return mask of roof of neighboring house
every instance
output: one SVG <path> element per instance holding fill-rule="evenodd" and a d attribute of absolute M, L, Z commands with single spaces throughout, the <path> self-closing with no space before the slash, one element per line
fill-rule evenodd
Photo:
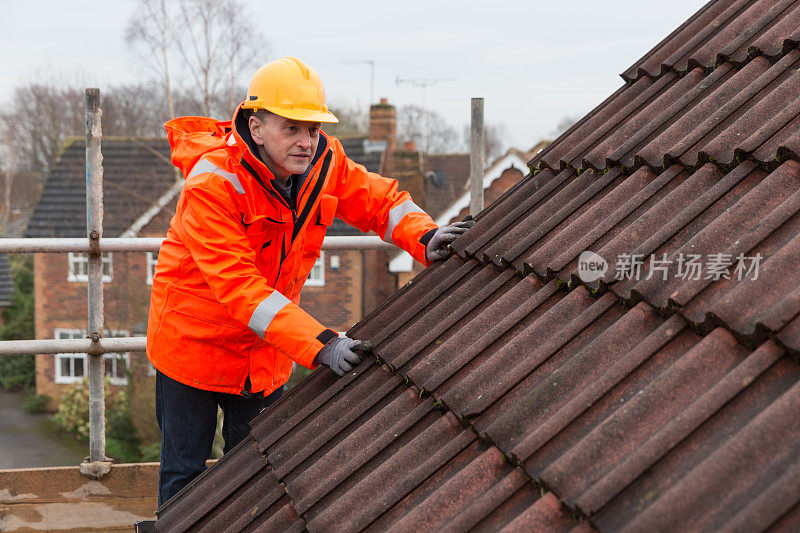
<path fill-rule="evenodd" d="M 365 136 L 359 136 L 357 137 L 350 137 L 340 138 L 342 145 L 347 156 L 354 161 L 365 166 L 368 171 L 378 173 L 386 148 L 386 141 L 371 141 Z"/>
<path fill-rule="evenodd" d="M 484 200 L 487 206 L 501 196 L 509 186 L 509 183 L 502 183 L 500 179 L 506 170 L 515 169 L 519 171 L 518 176 L 522 177 L 528 173 L 526 153 L 511 149 L 493 163 L 487 170 L 483 178 Z M 467 186 L 467 191 L 452 197 L 450 203 L 435 216 L 435 221 L 440 227 L 456 220 L 462 220 L 469 212 L 469 206 L 471 194 L 468 188 L 469 168 L 469 161 L 467 158 L 467 180 L 463 181 L 461 187 Z M 414 260 L 408 253 L 403 251 L 397 254 L 389 263 L 389 271 L 394 272 L 410 272 L 414 265 Z"/>
<path fill-rule="evenodd" d="M 371 141 L 365 136 L 340 138 L 346 155 L 356 163 L 364 165 L 366 169 L 370 172 L 378 173 L 379 171 L 386 147 L 386 141 Z M 336 218 L 331 226 L 327 230 L 326 235 L 333 236 L 364 236 L 364 233 L 348 224 L 340 219 Z"/>
<path fill-rule="evenodd" d="M 441 154 L 439 155 L 428 155 L 424 157 L 423 166 L 425 170 L 425 187 L 424 208 L 435 220 L 452 201 L 462 195 L 469 181 L 470 173 L 470 154 Z"/>
<path fill-rule="evenodd" d="M 104 205 L 103 234 L 107 237 L 118 237 L 129 228 L 143 213 L 160 199 L 175 183 L 174 168 L 170 162 L 169 146 L 166 139 L 112 138 L 103 138 L 101 151 L 103 155 L 103 201 Z M 86 235 L 86 184 L 85 139 L 74 139 L 68 143 L 55 169 L 50 175 L 26 230 L 26 237 L 82 237 Z"/>
<path fill-rule="evenodd" d="M 339 530 L 432 528 L 506 530 L 797 530 L 800 526 L 800 276 L 800 1 L 712 1 L 626 72 L 626 84 L 530 162 L 538 170 L 481 213 L 474 228 L 453 244 L 457 254 L 427 269 L 349 332 L 353 338 L 372 340 L 379 360 L 369 358 L 342 379 L 320 370 L 253 421 L 250 440 L 158 511 L 159 522 L 184 526 L 220 521 L 240 529 L 252 521 L 278 529 Z M 613 275 L 636 254 L 642 258 L 640 280 Z M 747 266 L 760 265 L 759 276 L 736 274 L 739 253 Z M 697 254 L 705 265 L 697 276 L 688 265 Z"/>
<path fill-rule="evenodd" d="M 5 307 L 11 304 L 11 300 L 14 288 L 14 284 L 10 267 L 9 258 L 7 254 L 0 254 L 0 307 Z"/>
<path fill-rule="evenodd" d="M 169 161 L 169 146 L 166 139 L 105 138 L 102 143 L 104 182 L 104 206 L 107 214 L 104 218 L 104 233 L 105 237 L 132 236 L 167 205 L 173 204 L 180 190 L 180 183 L 175 184 L 174 168 Z M 86 235 L 85 179 L 85 141 L 77 139 L 67 145 L 54 172 L 50 175 L 40 200 L 28 225 L 26 237 L 81 237 Z M 377 172 L 386 143 L 368 141 L 364 138 L 350 138 L 342 141 L 348 156 L 355 161 L 366 166 L 369 171 Z M 358 236 L 364 233 L 337 219 L 328 231 L 329 235 Z"/>

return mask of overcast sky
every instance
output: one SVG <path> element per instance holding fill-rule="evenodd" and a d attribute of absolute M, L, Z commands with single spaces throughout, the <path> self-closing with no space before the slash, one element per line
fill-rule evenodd
<path fill-rule="evenodd" d="M 407 84 L 396 85 L 396 78 L 415 80 L 443 78 L 426 89 L 427 106 L 443 115 L 460 132 L 469 121 L 470 97 L 484 97 L 486 122 L 506 125 L 511 145 L 527 149 L 539 139 L 550 137 L 563 117 L 581 117 L 623 84 L 619 74 L 705 4 L 703 0 L 640 1 L 608 0 L 457 2 L 406 0 L 393 3 L 355 0 L 288 2 L 246 0 L 247 18 L 269 38 L 271 48 L 265 51 L 263 62 L 287 55 L 300 57 L 316 69 L 325 81 L 329 101 L 368 105 L 370 90 L 369 66 L 347 62 L 372 59 L 375 65 L 375 98 L 387 97 L 392 104 L 422 103 L 423 89 Z M 0 0 L 0 47 L 3 51 L 0 72 L 0 106 L 16 85 L 54 75 L 102 88 L 148 76 L 124 41 L 125 28 L 137 5 L 133 0 Z"/>

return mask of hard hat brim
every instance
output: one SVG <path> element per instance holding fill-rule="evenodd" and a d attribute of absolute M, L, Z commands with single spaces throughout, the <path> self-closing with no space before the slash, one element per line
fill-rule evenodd
<path fill-rule="evenodd" d="M 337 117 L 330 112 L 322 112 L 317 110 L 299 109 L 288 109 L 277 107 L 263 107 L 268 111 L 275 114 L 289 119 L 302 121 L 326 123 L 338 123 L 339 121 Z"/>

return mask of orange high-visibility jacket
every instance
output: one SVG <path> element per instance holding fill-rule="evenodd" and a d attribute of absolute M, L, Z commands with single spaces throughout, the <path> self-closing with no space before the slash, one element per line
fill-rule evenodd
<path fill-rule="evenodd" d="M 372 230 L 410 253 L 416 259 L 426 265 L 425 245 L 436 225 L 393 180 L 374 174 L 347 158 L 338 139 L 320 134 L 318 148 L 304 176 L 294 210 L 271 184 L 272 174 L 253 152 L 247 122 L 237 108 L 233 121 L 221 122 L 202 117 L 182 117 L 165 124 L 172 149 L 172 161 L 186 178 L 170 228 L 159 253 L 153 280 L 147 338 L 147 354 L 154 367 L 175 380 L 200 389 L 237 394 L 245 391 L 270 393 L 288 381 L 293 361 L 310 369 L 321 347 L 337 333 L 327 329 L 298 306 L 300 292 L 318 256 L 328 226 L 338 217 L 364 232 Z"/>

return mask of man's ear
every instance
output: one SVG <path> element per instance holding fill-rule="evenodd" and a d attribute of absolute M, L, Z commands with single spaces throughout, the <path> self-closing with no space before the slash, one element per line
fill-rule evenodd
<path fill-rule="evenodd" d="M 249 119 L 248 124 L 251 136 L 254 142 L 258 145 L 264 146 L 264 141 L 262 136 L 260 132 L 261 121 L 255 116 L 251 116 Z"/>

